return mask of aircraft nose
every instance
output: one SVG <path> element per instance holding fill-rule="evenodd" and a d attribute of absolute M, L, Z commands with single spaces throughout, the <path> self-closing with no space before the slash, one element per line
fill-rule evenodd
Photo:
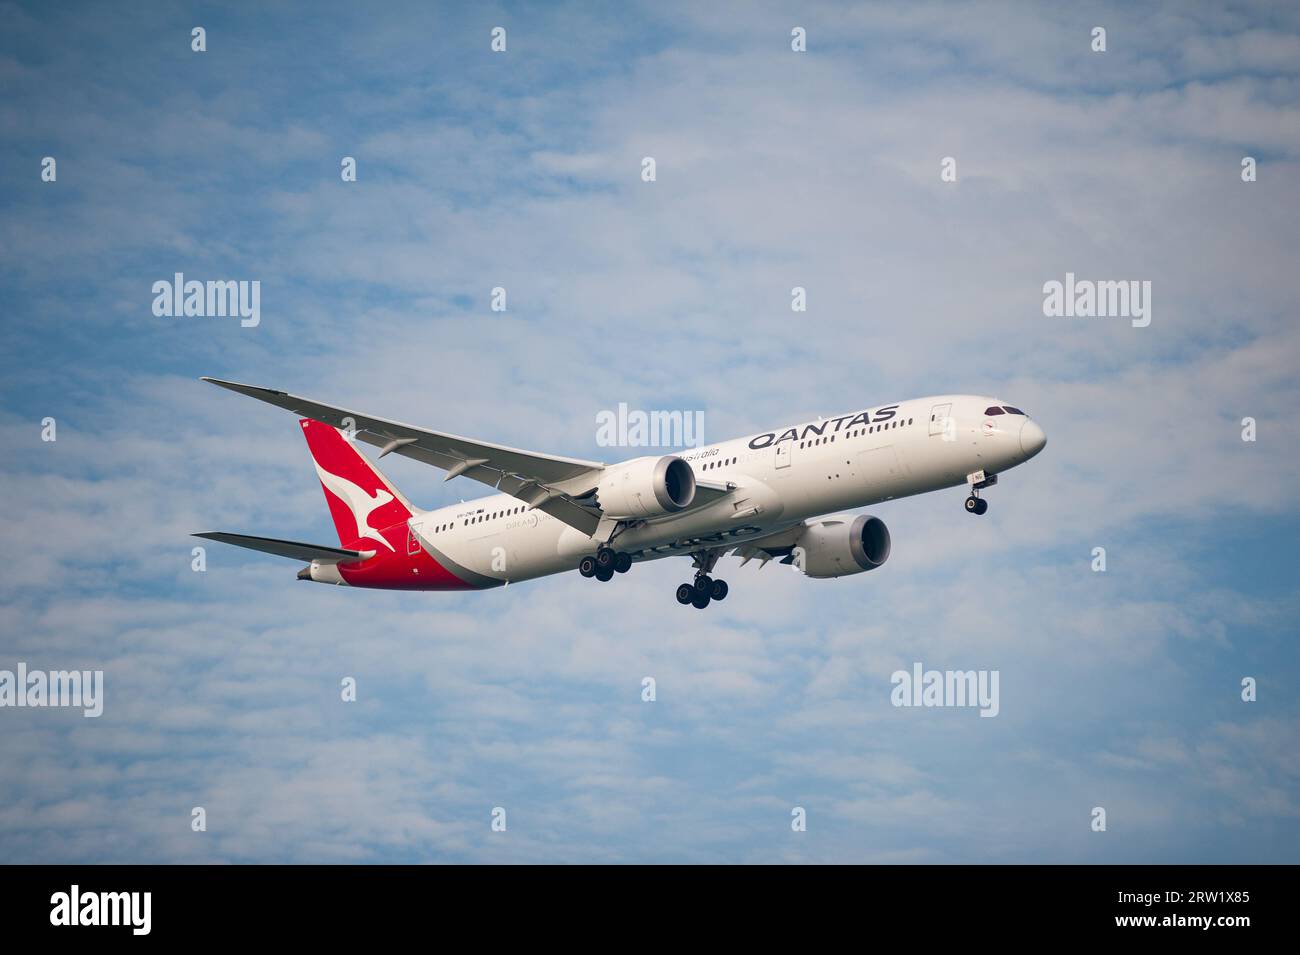
<path fill-rule="evenodd" d="M 1037 423 L 1027 417 L 1020 430 L 1019 438 L 1022 451 L 1027 459 L 1033 457 L 1043 449 L 1047 442 L 1045 432 Z"/>

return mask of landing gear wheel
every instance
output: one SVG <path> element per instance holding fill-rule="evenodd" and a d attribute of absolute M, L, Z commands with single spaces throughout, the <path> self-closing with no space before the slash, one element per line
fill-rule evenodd
<path fill-rule="evenodd" d="M 983 515 L 988 509 L 988 501 L 981 498 L 977 500 L 977 505 L 974 513 L 977 515 Z"/>
<path fill-rule="evenodd" d="M 710 595 L 712 600 L 720 601 L 725 599 L 729 591 L 728 584 L 724 581 L 716 578 L 712 583 Z"/>
<path fill-rule="evenodd" d="M 679 604 L 686 605 L 692 603 L 695 597 L 695 592 L 694 587 L 690 584 L 685 583 L 678 586 L 676 593 L 676 598 Z"/>
<path fill-rule="evenodd" d="M 710 598 L 707 594 L 701 597 L 697 592 L 690 603 L 697 609 L 704 609 L 710 604 Z"/>
<path fill-rule="evenodd" d="M 596 559 L 590 555 L 582 557 L 579 564 L 579 571 L 582 576 L 588 578 L 592 577 L 596 574 L 597 568 Z"/>
<path fill-rule="evenodd" d="M 982 500 L 972 495 L 965 500 L 965 508 L 967 512 L 974 514 L 980 513 L 979 508 Z"/>
<path fill-rule="evenodd" d="M 707 601 L 711 596 L 713 584 L 713 580 L 706 575 L 701 574 L 696 577 L 693 585 L 697 596 L 702 597 Z"/>
<path fill-rule="evenodd" d="M 613 578 L 614 570 L 609 567 L 597 567 L 595 574 L 596 579 L 603 582 L 607 582 Z"/>
<path fill-rule="evenodd" d="M 605 547 L 601 547 L 597 552 L 595 558 L 597 567 L 613 571 L 616 560 L 616 554 L 611 548 Z"/>
<path fill-rule="evenodd" d="M 632 565 L 632 559 L 630 555 L 625 552 L 620 552 L 616 554 L 614 565 L 614 570 L 621 574 L 629 571 Z"/>

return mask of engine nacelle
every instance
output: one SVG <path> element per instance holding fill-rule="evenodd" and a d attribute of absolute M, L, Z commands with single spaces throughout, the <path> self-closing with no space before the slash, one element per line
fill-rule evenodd
<path fill-rule="evenodd" d="M 597 489 L 597 501 L 606 515 L 616 518 L 642 518 L 659 516 L 680 511 L 690 506 L 694 499 L 696 486 L 694 473 L 690 464 L 681 458 L 671 455 L 660 457 L 644 457 L 607 469 Z"/>
<path fill-rule="evenodd" d="M 884 564 L 890 555 L 891 539 L 887 527 L 879 518 L 867 515 L 861 515 L 851 520 L 847 517 L 809 525 L 798 538 L 795 547 L 803 553 L 796 552 L 796 563 L 807 576 L 815 578 L 832 578 L 855 574 L 874 569 Z"/>

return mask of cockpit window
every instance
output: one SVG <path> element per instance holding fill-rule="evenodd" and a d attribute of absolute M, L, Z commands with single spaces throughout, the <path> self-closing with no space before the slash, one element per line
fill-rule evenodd
<path fill-rule="evenodd" d="M 994 406 L 986 409 L 984 413 L 986 416 L 1001 415 L 1005 413 L 1001 407 Z"/>
<path fill-rule="evenodd" d="M 1009 406 L 1005 406 L 1004 409 L 1006 413 L 1016 415 L 1027 416 L 1024 412 L 1016 408 Z"/>

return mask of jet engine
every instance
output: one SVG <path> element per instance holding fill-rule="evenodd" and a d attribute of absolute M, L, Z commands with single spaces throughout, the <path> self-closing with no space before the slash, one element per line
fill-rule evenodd
<path fill-rule="evenodd" d="M 597 488 L 597 501 L 606 515 L 618 519 L 655 517 L 683 510 L 690 506 L 694 499 L 696 487 L 694 472 L 690 464 L 679 457 L 667 455 L 660 457 L 644 457 L 606 469 Z"/>
<path fill-rule="evenodd" d="M 795 562 L 807 576 L 814 578 L 832 578 L 855 574 L 874 569 L 884 564 L 890 555 L 891 539 L 885 523 L 878 518 L 868 515 L 846 516 L 820 520 L 807 526 L 796 540 Z"/>

